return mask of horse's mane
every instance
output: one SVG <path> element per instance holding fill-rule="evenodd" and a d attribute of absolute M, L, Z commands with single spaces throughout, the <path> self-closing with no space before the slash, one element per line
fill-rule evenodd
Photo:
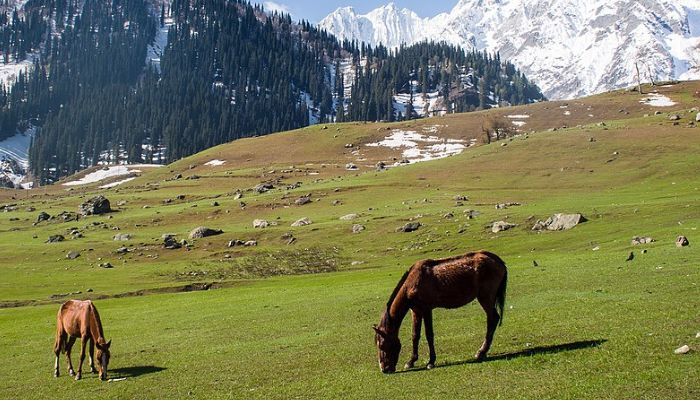
<path fill-rule="evenodd" d="M 409 268 L 403 275 L 397 284 L 397 285 L 394 289 L 387 303 L 387 313 L 398 293 L 399 291 L 405 282 L 408 276 L 408 275 L 412 268 Z"/>

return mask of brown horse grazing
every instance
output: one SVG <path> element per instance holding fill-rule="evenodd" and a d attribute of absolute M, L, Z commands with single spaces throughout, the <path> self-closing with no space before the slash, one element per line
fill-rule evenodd
<path fill-rule="evenodd" d="M 401 344 L 398 336 L 400 326 L 409 309 L 413 312 L 413 355 L 404 368 L 412 368 L 418 357 L 418 348 L 422 320 L 424 320 L 430 356 L 427 366 L 428 370 L 434 367 L 436 358 L 431 311 L 435 308 L 456 308 L 466 305 L 476 298 L 487 314 L 487 327 L 486 338 L 475 356 L 479 361 L 484 359 L 491 345 L 494 333 L 503 316 L 507 282 L 507 269 L 505 263 L 493 253 L 481 251 L 459 256 L 437 260 L 424 260 L 416 262 L 402 277 L 393 292 L 382 315 L 379 326 L 373 326 L 376 333 L 375 339 L 378 350 L 380 370 L 385 373 L 395 372 L 401 348 Z"/>
<path fill-rule="evenodd" d="M 108 363 L 110 358 L 110 350 L 111 340 L 107 343 L 104 336 L 99 314 L 94 304 L 90 301 L 69 300 L 61 305 L 57 315 L 57 325 L 54 349 L 55 357 L 55 377 L 59 377 L 59 355 L 61 351 L 65 351 L 70 375 L 79 380 L 82 376 L 82 366 L 85 356 L 86 341 L 90 340 L 89 353 L 89 363 L 91 372 L 95 374 L 94 357 L 94 348 L 97 347 L 97 357 L 99 364 L 99 375 L 101 380 L 106 380 Z M 71 360 L 71 350 L 76 338 L 81 338 L 81 348 L 79 365 L 77 375 L 74 371 Z"/>

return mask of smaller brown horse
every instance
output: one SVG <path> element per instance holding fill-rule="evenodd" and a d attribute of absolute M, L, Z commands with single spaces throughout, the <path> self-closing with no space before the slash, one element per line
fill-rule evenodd
<path fill-rule="evenodd" d="M 94 348 L 97 347 L 97 357 L 99 364 L 99 375 L 101 380 L 106 380 L 108 363 L 110 358 L 110 351 L 111 339 L 108 343 L 104 337 L 103 329 L 98 311 L 91 301 L 69 300 L 61 305 L 57 315 L 57 325 L 54 349 L 55 357 L 55 369 L 54 376 L 59 378 L 59 355 L 61 351 L 65 351 L 70 375 L 75 377 L 76 381 L 82 378 L 82 366 L 85 356 L 85 348 L 89 339 L 89 359 L 90 371 L 93 373 L 97 372 L 94 365 Z M 77 374 L 75 373 L 71 360 L 71 350 L 76 338 L 81 338 L 81 348 L 79 365 Z"/>
<path fill-rule="evenodd" d="M 374 327 L 380 368 L 383 373 L 395 372 L 401 348 L 398 332 L 402 322 L 409 309 L 413 312 L 413 355 L 404 368 L 412 368 L 418 357 L 418 347 L 420 338 L 421 322 L 424 321 L 430 356 L 427 366 L 428 370 L 434 367 L 436 358 L 432 319 L 432 309 L 437 308 L 456 308 L 466 305 L 476 298 L 487 314 L 487 327 L 486 338 L 475 356 L 479 361 L 484 359 L 491 345 L 494 333 L 503 316 L 507 282 L 507 269 L 505 263 L 493 253 L 482 251 L 459 256 L 437 260 L 424 260 L 416 262 L 402 277 L 391 295 L 379 325 Z"/>

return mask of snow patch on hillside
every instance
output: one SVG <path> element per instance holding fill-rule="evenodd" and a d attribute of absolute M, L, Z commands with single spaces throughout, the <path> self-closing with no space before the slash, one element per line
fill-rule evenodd
<path fill-rule="evenodd" d="M 172 18 L 169 17 L 164 19 L 164 25 L 158 28 L 154 41 L 147 47 L 147 62 L 154 66 L 157 71 L 160 72 L 160 62 L 167 44 L 169 30 L 171 26 L 173 26 L 174 22 Z"/>
<path fill-rule="evenodd" d="M 149 168 L 160 167 L 163 165 L 151 164 L 138 164 L 136 165 L 131 165 L 127 166 L 125 165 L 109 166 L 87 174 L 83 177 L 77 180 L 63 183 L 64 186 L 73 186 L 82 185 L 99 182 L 106 179 L 143 172 L 137 168 Z"/>
<path fill-rule="evenodd" d="M 366 147 L 385 147 L 395 149 L 402 149 L 402 157 L 409 163 L 415 163 L 439 159 L 458 154 L 468 147 L 464 140 L 456 139 L 441 138 L 437 136 L 428 135 L 414 131 L 407 131 L 395 129 L 381 141 L 367 144 Z M 437 128 L 427 127 L 423 131 L 436 132 Z M 398 163 L 394 165 L 399 165 L 402 163 Z"/>
<path fill-rule="evenodd" d="M 656 107 L 668 107 L 677 104 L 674 102 L 667 96 L 655 93 L 651 93 L 645 98 L 639 101 L 640 103 L 651 106 Z"/>

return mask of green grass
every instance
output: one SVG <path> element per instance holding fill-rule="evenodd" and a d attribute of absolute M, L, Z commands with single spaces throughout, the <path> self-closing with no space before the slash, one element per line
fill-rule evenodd
<path fill-rule="evenodd" d="M 93 186 L 67 191 L 58 186 L 31 192 L 1 192 L 0 202 L 18 204 L 18 210 L 0 215 L 0 303 L 19 307 L 0 308 L 0 349 L 5 366 L 0 372 L 0 398 L 379 398 L 616 398 L 697 398 L 700 394 L 698 359 L 700 253 L 698 249 L 700 140 L 697 128 L 671 125 L 663 116 L 642 117 L 647 112 L 630 93 L 617 92 L 569 103 L 574 117 L 586 120 L 587 106 L 604 114 L 605 127 L 592 124 L 517 138 L 504 147 L 498 143 L 471 149 L 456 157 L 377 172 L 343 170 L 349 156 L 343 144 L 368 142 L 386 135 L 385 125 L 348 124 L 317 127 L 220 146 L 142 176 L 121 188 L 103 192 Z M 483 248 L 503 256 L 510 270 L 504 325 L 498 329 L 488 362 L 472 363 L 472 357 L 483 339 L 486 318 L 478 305 L 435 312 L 437 368 L 389 375 L 379 373 L 371 328 L 400 275 L 417 259 L 445 256 Z M 57 304 L 69 297 L 96 299 L 108 339 L 113 339 L 110 377 L 127 377 L 124 381 L 103 383 L 89 373 L 78 383 L 67 377 L 62 356 L 62 378 L 53 379 L 53 336 Z M 101 191 L 114 203 L 128 201 L 118 212 L 67 223 L 54 221 L 32 226 L 38 212 L 74 211 L 83 200 Z M 199 224 L 225 230 L 222 235 L 193 241 L 192 250 L 162 250 L 159 237 L 169 231 L 182 237 Z M 531 224 L 556 212 L 582 212 L 589 221 L 565 232 L 532 233 Z M 470 114 L 409 123 L 416 127 L 444 122 L 448 136 L 469 137 L 481 114 Z M 193 282 L 220 282 L 225 288 L 205 291 L 110 298 L 121 293 L 180 286 Z M 547 122 L 559 103 L 545 103 L 517 109 L 531 114 L 530 124 L 544 130 L 562 125 L 560 120 Z M 232 198 L 233 192 L 282 175 L 280 187 L 300 181 L 300 188 Z M 71 227 L 81 228 L 86 238 L 55 244 L 44 243 L 49 234 L 65 233 Z M 693 103 L 686 84 L 666 90 L 682 109 Z M 313 256 L 327 260 L 336 272 L 311 275 Z M 501 219 L 518 224 L 517 228 L 494 235 L 487 225 Z M 231 239 L 258 239 L 257 248 L 226 248 Z M 395 229 L 414 218 L 424 226 L 412 234 L 396 233 Z M 409 357 L 410 323 L 402 328 L 402 363 Z M 280 225 L 263 230 L 251 228 L 254 217 L 277 221 Z M 636 235 L 653 236 L 655 243 L 633 247 L 629 240 Z M 296 207 L 293 200 L 310 192 L 314 203 Z M 689 247 L 676 248 L 673 241 L 681 233 L 691 240 Z M 207 168 L 202 165 L 213 158 L 227 159 L 224 167 Z M 134 233 L 130 242 L 112 242 L 115 233 Z M 315 223 L 294 229 L 288 225 L 304 216 Z M 494 203 L 517 201 L 523 205 L 497 211 Z M 197 180 L 168 180 L 177 173 L 202 176 Z M 673 350 L 688 343 L 692 353 L 674 356 Z M 291 231 L 298 241 L 289 247 L 281 237 Z M 350 234 L 352 223 L 365 224 L 366 232 Z M 464 209 L 477 209 L 482 215 L 468 221 Z M 271 270 L 304 275 L 266 277 Z M 64 259 L 69 250 L 82 251 L 78 260 Z M 418 366 L 424 366 L 427 350 L 423 340 Z M 124 257 L 113 253 L 121 245 L 133 250 Z M 359 213 L 356 221 L 340 221 L 340 215 Z M 457 206 L 454 195 L 468 195 L 469 201 Z M 184 193 L 186 200 L 162 203 Z M 116 268 L 98 268 L 106 260 Z M 624 261 L 631 250 L 635 260 Z"/>

